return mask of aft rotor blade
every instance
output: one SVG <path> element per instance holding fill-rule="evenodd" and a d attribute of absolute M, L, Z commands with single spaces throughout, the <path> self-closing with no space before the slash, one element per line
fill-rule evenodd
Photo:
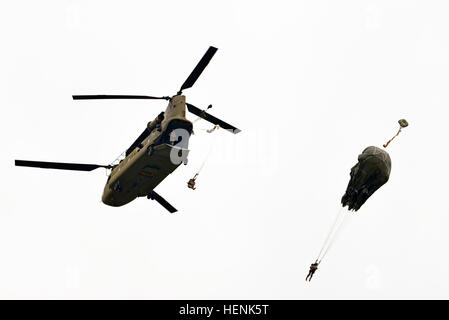
<path fill-rule="evenodd" d="M 104 99 L 161 99 L 168 100 L 171 98 L 166 96 L 162 97 L 147 96 L 141 95 L 73 95 L 73 100 L 83 100 Z"/>
<path fill-rule="evenodd" d="M 177 212 L 177 209 L 175 208 L 162 197 L 153 190 L 147 197 L 149 199 L 155 200 L 171 213 Z"/>
<path fill-rule="evenodd" d="M 15 165 L 18 166 L 32 167 L 50 169 L 74 170 L 79 171 L 91 171 L 101 167 L 109 169 L 113 167 L 109 165 L 84 164 L 74 163 L 45 162 L 39 161 L 16 160 L 15 161 Z"/>
<path fill-rule="evenodd" d="M 212 46 L 211 45 L 189 76 L 185 81 L 182 86 L 180 90 L 180 92 L 185 89 L 192 87 L 201 74 L 208 64 L 218 49 Z"/>
<path fill-rule="evenodd" d="M 240 132 L 241 130 L 227 123 L 222 120 L 215 117 L 205 111 L 198 108 L 192 105 L 193 104 L 186 103 L 188 110 L 192 113 L 214 124 L 218 125 L 222 128 L 232 132 L 232 133 L 236 134 Z"/>

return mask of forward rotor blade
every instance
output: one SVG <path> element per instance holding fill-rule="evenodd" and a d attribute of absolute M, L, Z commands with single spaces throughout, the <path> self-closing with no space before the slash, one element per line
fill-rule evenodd
<path fill-rule="evenodd" d="M 222 128 L 232 132 L 232 133 L 236 134 L 240 132 L 241 130 L 211 115 L 205 111 L 198 108 L 192 105 L 193 104 L 186 103 L 188 110 L 192 113 L 212 123 L 217 125 L 217 124 Z"/>
<path fill-rule="evenodd" d="M 37 161 L 15 160 L 15 165 L 17 166 L 34 167 L 38 168 L 55 169 L 69 170 L 84 171 L 91 171 L 101 167 L 109 169 L 113 167 L 109 165 L 84 164 L 72 163 L 47 162 Z"/>
<path fill-rule="evenodd" d="M 185 89 L 192 87 L 201 74 L 208 64 L 218 49 L 214 47 L 210 46 L 202 58 L 188 77 L 183 84 L 180 90 L 180 92 Z"/>
<path fill-rule="evenodd" d="M 73 95 L 73 100 L 82 100 L 103 99 L 161 99 L 168 100 L 171 98 L 166 96 L 162 97 L 146 96 L 140 95 Z"/>
<path fill-rule="evenodd" d="M 147 197 L 149 199 L 155 200 L 171 213 L 177 212 L 177 209 L 175 208 L 163 198 L 153 190 L 153 191 L 150 192 Z"/>

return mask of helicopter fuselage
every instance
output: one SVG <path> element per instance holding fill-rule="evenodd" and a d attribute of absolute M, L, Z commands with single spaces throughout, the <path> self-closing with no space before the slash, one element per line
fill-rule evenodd
<path fill-rule="evenodd" d="M 218 49 L 211 45 L 184 82 L 175 96 L 121 95 L 96 94 L 92 95 L 72 95 L 73 100 L 123 99 L 168 100 L 169 102 L 165 112 L 161 112 L 155 119 L 149 122 L 147 126 L 132 144 L 124 151 L 125 157 L 121 160 L 117 159 L 111 164 L 72 163 L 28 160 L 15 160 L 15 166 L 63 170 L 84 171 L 90 171 L 100 168 L 105 168 L 111 171 L 108 177 L 102 196 L 102 202 L 107 205 L 117 207 L 125 205 L 138 197 L 146 197 L 157 202 L 172 214 L 178 210 L 154 190 L 158 185 L 182 163 L 187 164 L 188 146 L 190 136 L 193 132 L 193 123 L 186 119 L 186 109 L 193 114 L 215 125 L 214 129 L 220 127 L 234 134 L 241 132 L 238 128 L 206 112 L 212 105 L 208 106 L 205 111 L 187 102 L 181 91 L 192 87 L 205 69 Z M 193 184 L 189 181 L 188 186 L 194 189 L 194 179 Z"/>
<path fill-rule="evenodd" d="M 139 197 L 146 196 L 182 163 L 186 163 L 188 152 L 188 141 L 193 127 L 192 123 L 185 118 L 186 111 L 185 96 L 178 95 L 171 98 L 164 114 L 163 120 L 156 124 L 157 118 L 148 124 L 148 129 L 152 131 L 147 138 L 138 145 L 117 165 L 113 167 L 105 186 L 102 198 L 102 202 L 107 205 L 118 207 L 126 204 Z"/>

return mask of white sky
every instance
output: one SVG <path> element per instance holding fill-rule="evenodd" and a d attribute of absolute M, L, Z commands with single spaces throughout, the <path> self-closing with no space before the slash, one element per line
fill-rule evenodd
<path fill-rule="evenodd" d="M 449 4 L 445 1 L 234 1 L 3 1 L 0 7 L 0 32 L 3 46 L 0 52 L 0 134 L 2 147 L 0 197 L 0 298 L 298 299 L 335 298 L 449 298 L 449 228 L 447 124 L 449 93 Z M 130 145 L 145 127 L 167 105 L 160 101 L 71 101 L 71 94 L 130 94 L 173 95 L 211 44 L 220 49 L 193 88 L 185 91 L 188 101 L 202 108 L 213 103 L 211 113 L 244 130 L 235 136 L 219 130 L 212 154 L 198 179 L 196 192 L 185 186 L 201 164 L 213 138 L 201 130 L 212 126 L 200 121 L 190 143 L 190 164 L 179 168 L 155 189 L 180 211 L 172 216 L 156 203 L 142 198 L 118 209 L 100 203 L 106 176 L 103 168 L 89 173 L 14 167 L 14 159 L 108 164 Z M 397 131 L 399 118 L 406 118 L 411 124 L 388 148 L 393 163 L 390 180 L 352 217 L 310 284 L 304 281 L 309 265 L 316 257 L 337 211 L 358 154 L 369 145 L 381 146 Z"/>

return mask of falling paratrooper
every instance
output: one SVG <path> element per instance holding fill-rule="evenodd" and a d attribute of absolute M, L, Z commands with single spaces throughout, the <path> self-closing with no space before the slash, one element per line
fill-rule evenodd
<path fill-rule="evenodd" d="M 374 146 L 369 146 L 359 155 L 357 164 L 351 168 L 350 175 L 350 179 L 346 191 L 341 200 L 342 207 L 348 207 L 348 210 L 358 211 L 371 195 L 389 180 L 391 169 L 391 159 L 388 153 L 384 150 Z M 326 254 L 343 222 L 346 215 L 341 216 L 341 210 L 336 220 L 329 233 L 316 261 L 311 264 L 309 273 L 306 280 L 310 281 L 318 266 Z M 407 127 L 408 123 L 404 118 L 398 121 L 400 127 L 397 133 L 386 143 L 382 146 L 385 148 L 399 135 L 403 128 Z"/>

